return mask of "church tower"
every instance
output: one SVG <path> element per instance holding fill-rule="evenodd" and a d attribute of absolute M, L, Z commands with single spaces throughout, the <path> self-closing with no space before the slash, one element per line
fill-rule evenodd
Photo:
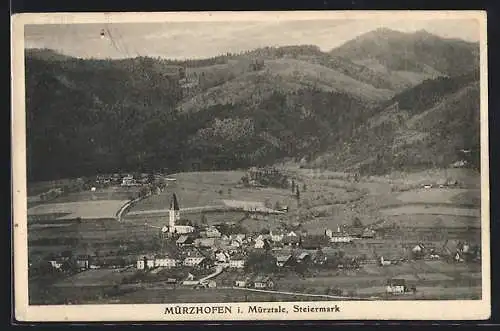
<path fill-rule="evenodd" d="M 175 231 L 175 229 L 176 221 L 180 219 L 180 213 L 179 206 L 175 192 L 172 197 L 172 198 L 169 211 L 169 231 L 172 235 Z"/>

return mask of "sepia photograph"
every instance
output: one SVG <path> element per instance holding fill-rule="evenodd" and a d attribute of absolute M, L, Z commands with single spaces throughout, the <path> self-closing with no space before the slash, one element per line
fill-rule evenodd
<path fill-rule="evenodd" d="M 385 319 L 487 319 L 490 315 L 489 212 L 486 13 L 478 11 L 319 11 L 255 12 L 21 14 L 12 18 L 13 104 L 12 114 L 13 186 L 13 225 L 16 319 L 28 321 L 47 321 Z"/>

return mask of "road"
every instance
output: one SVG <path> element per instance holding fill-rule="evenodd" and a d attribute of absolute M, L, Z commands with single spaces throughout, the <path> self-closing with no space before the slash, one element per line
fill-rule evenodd
<path fill-rule="evenodd" d="M 198 207 L 180 208 L 179 212 L 192 212 L 213 211 L 227 210 L 231 209 L 223 205 L 215 205 L 213 206 L 202 206 Z M 154 214 L 168 214 L 170 209 L 155 209 L 153 210 L 143 210 L 135 211 L 127 213 L 127 216 L 140 216 Z"/>
<path fill-rule="evenodd" d="M 276 291 L 270 290 L 264 290 L 247 288 L 237 287 L 229 287 L 229 288 L 238 290 L 255 292 L 259 292 L 275 294 L 291 295 L 296 296 L 318 297 L 320 297 L 332 299 L 339 299 L 360 300 L 365 300 L 378 299 L 378 297 L 363 298 L 359 297 L 339 296 L 327 295 L 315 294 L 311 294 L 295 292 Z"/>

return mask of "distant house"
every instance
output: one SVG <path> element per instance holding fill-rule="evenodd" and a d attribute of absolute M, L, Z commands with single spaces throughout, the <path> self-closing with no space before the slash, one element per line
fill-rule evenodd
<path fill-rule="evenodd" d="M 159 255 L 157 256 L 155 256 L 154 265 L 155 267 L 159 267 L 172 268 L 176 267 L 178 263 L 176 259 L 167 256 Z"/>
<path fill-rule="evenodd" d="M 254 247 L 256 249 L 266 249 L 270 248 L 270 245 L 268 240 L 266 239 L 262 239 L 258 238 L 255 240 Z"/>
<path fill-rule="evenodd" d="M 242 246 L 242 243 L 240 241 L 236 240 L 231 240 L 230 242 L 230 246 L 235 247 L 233 248 L 238 248 Z"/>
<path fill-rule="evenodd" d="M 283 240 L 284 236 L 285 235 L 281 232 L 271 231 L 270 234 L 270 240 L 273 242 L 281 242 Z"/>
<path fill-rule="evenodd" d="M 274 283 L 272 279 L 268 276 L 259 276 L 255 278 L 253 282 L 254 288 L 259 289 L 270 289 L 274 287 Z"/>
<path fill-rule="evenodd" d="M 327 259 L 327 255 L 321 250 L 317 250 L 313 256 L 312 255 L 312 259 L 313 263 L 320 265 L 322 265 L 326 263 Z"/>
<path fill-rule="evenodd" d="M 188 257 L 183 261 L 183 265 L 189 267 L 204 268 L 204 269 L 208 268 L 212 266 L 211 262 L 207 258 L 203 257 Z"/>
<path fill-rule="evenodd" d="M 374 238 L 375 236 L 375 231 L 371 229 L 367 228 L 365 229 L 364 229 L 361 235 L 361 238 Z"/>
<path fill-rule="evenodd" d="M 137 265 L 136 263 L 137 269 L 141 270 L 153 268 L 155 267 L 155 260 L 154 256 L 148 255 L 144 255 L 146 256 L 140 256 L 137 260 Z"/>
<path fill-rule="evenodd" d="M 237 287 L 246 287 L 248 284 L 248 280 L 238 279 L 240 280 L 236 280 L 234 284 L 236 288 Z"/>
<path fill-rule="evenodd" d="M 407 292 L 407 288 L 406 281 L 403 279 L 389 279 L 388 281 L 387 279 L 386 289 L 386 293 L 395 295 L 402 294 L 406 292 Z"/>
<path fill-rule="evenodd" d="M 299 246 L 301 242 L 301 238 L 300 237 L 295 235 L 296 236 L 285 236 L 282 241 L 283 245 L 286 246 Z"/>
<path fill-rule="evenodd" d="M 181 235 L 176 241 L 176 245 L 180 247 L 182 247 L 189 246 L 193 244 L 193 239 L 191 236 L 185 235 Z"/>
<path fill-rule="evenodd" d="M 222 235 L 220 231 L 216 228 L 214 227 L 210 227 L 204 232 L 206 232 L 206 236 L 209 238 L 220 238 Z"/>
<path fill-rule="evenodd" d="M 332 235 L 329 240 L 330 240 L 331 243 L 349 243 L 353 241 L 353 237 L 346 233 L 332 233 Z"/>
<path fill-rule="evenodd" d="M 226 263 L 228 262 L 230 258 L 228 254 L 227 253 L 222 251 L 219 251 L 215 253 L 215 261 L 218 263 Z"/>
<path fill-rule="evenodd" d="M 229 267 L 232 268 L 237 269 L 241 269 L 245 267 L 246 262 L 246 258 L 242 255 L 234 255 L 236 256 L 232 256 L 229 261 Z"/>
<path fill-rule="evenodd" d="M 311 255 L 307 252 L 301 252 L 296 258 L 297 263 L 306 264 L 311 261 Z"/>
<path fill-rule="evenodd" d="M 365 229 L 361 227 L 353 227 L 348 230 L 350 231 L 348 231 L 351 236 L 357 238 L 362 238 L 362 237 L 364 233 Z"/>
<path fill-rule="evenodd" d="M 90 268 L 90 256 L 88 255 L 78 255 L 76 258 L 76 263 L 79 269 L 82 270 L 86 270 Z"/>
<path fill-rule="evenodd" d="M 292 255 L 290 254 L 286 254 L 288 255 L 278 255 L 276 258 L 276 264 L 278 267 L 282 267 L 291 266 L 293 263 Z"/>
<path fill-rule="evenodd" d="M 62 266 L 66 260 L 67 259 L 60 258 L 56 258 L 48 261 L 52 267 L 59 270 Z"/>
<path fill-rule="evenodd" d="M 187 234 L 192 233 L 196 230 L 195 229 L 193 226 L 185 225 L 175 225 L 174 229 L 174 233 L 179 234 Z"/>

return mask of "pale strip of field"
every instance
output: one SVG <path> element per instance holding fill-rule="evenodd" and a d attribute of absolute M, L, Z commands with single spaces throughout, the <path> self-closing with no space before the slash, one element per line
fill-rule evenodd
<path fill-rule="evenodd" d="M 420 273 L 422 274 L 418 274 L 419 279 L 422 280 L 435 280 L 440 281 L 449 280 L 453 280 L 453 278 L 441 273 Z"/>
<path fill-rule="evenodd" d="M 437 188 L 433 188 L 431 189 L 421 189 L 403 192 L 397 196 L 397 199 L 403 202 L 412 203 L 449 203 L 453 203 L 453 199 L 456 195 L 465 193 L 470 192 L 471 194 L 476 193 L 480 198 L 480 190 L 455 189 Z"/>
<path fill-rule="evenodd" d="M 381 210 L 381 213 L 392 216 L 401 215 L 416 215 L 420 214 L 441 215 L 451 215 L 471 217 L 480 217 L 480 210 L 478 209 L 459 208 L 453 207 L 442 207 L 444 206 L 435 207 L 431 206 L 427 207 L 419 205 L 407 205 L 403 206 L 391 208 Z"/>
<path fill-rule="evenodd" d="M 68 214 L 57 218 L 58 219 L 72 219 L 80 217 L 80 218 L 85 219 L 114 218 L 121 206 L 127 202 L 127 200 L 100 200 L 96 201 L 69 202 L 65 203 L 53 203 L 34 206 L 28 210 L 28 215 L 37 215 L 59 213 L 66 213 Z"/>

